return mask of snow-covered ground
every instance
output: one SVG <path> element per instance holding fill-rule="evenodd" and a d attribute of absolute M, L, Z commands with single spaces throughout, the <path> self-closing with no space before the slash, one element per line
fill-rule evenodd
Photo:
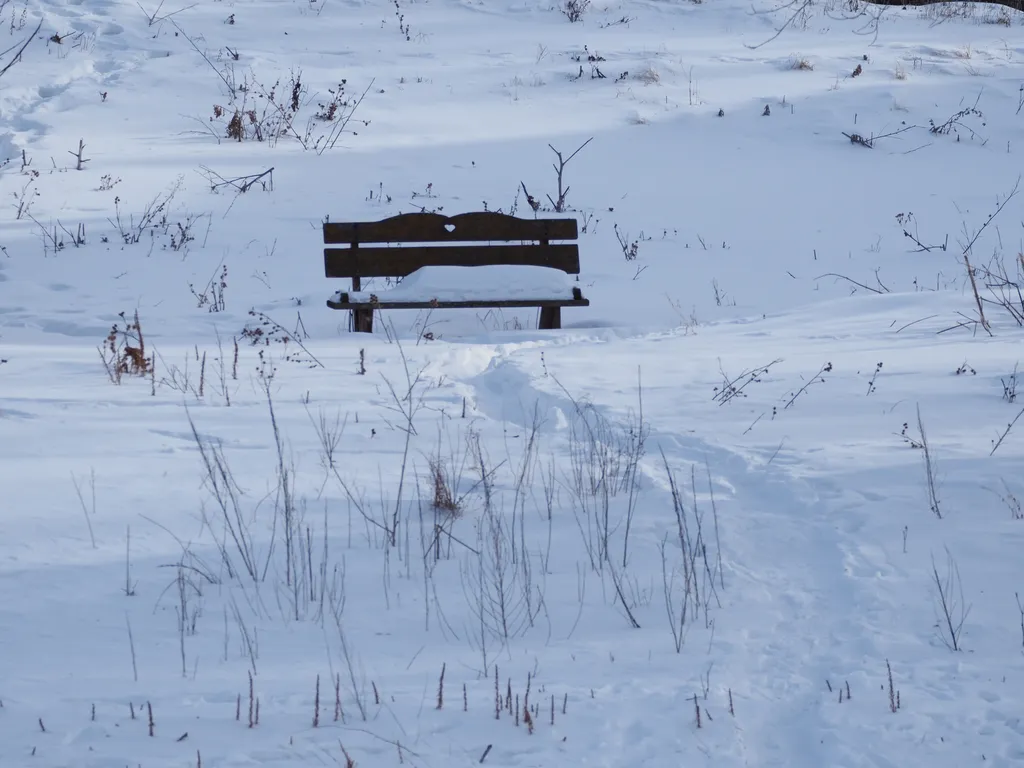
<path fill-rule="evenodd" d="M 443 0 L 0 1 L 1 70 L 41 28 L 0 82 L 0 377 L 0 765 L 7 766 L 648 766 L 1024 766 L 1024 433 L 1021 329 L 1024 195 L 1015 195 L 1024 144 L 1024 16 L 995 6 L 944 5 L 909 11 L 846 3 L 594 1 L 575 24 L 551 2 Z M 581 289 L 592 305 L 563 309 L 563 331 L 537 331 L 537 311 L 386 312 L 372 337 L 356 333 L 324 301 L 349 282 L 323 278 L 321 222 L 375 220 L 402 212 L 500 210 L 533 217 L 525 196 L 558 198 L 552 162 L 590 141 L 565 167 L 568 212 L 580 220 Z M 453 292 L 470 291 L 464 275 L 449 273 Z M 277 138 L 274 115 L 286 115 L 291 130 Z"/>

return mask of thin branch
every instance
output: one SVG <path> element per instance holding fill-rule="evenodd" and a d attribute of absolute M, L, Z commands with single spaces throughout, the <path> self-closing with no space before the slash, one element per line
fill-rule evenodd
<path fill-rule="evenodd" d="M 873 288 L 843 275 L 836 273 L 826 273 L 814 279 L 821 279 L 825 277 L 832 277 L 844 280 L 856 286 L 872 292 L 878 294 L 888 293 L 890 291 Z"/>
<path fill-rule="evenodd" d="M 1024 414 L 1024 410 L 1023 408 L 1009 424 L 1008 424 L 1006 429 L 994 444 L 990 454 L 991 457 L 1001 445 L 1010 432 L 1013 427 L 1016 423 Z"/>
<path fill-rule="evenodd" d="M 813 0 L 794 0 L 793 2 L 787 3 L 779 8 L 773 10 L 773 12 L 788 9 L 794 9 L 787 20 L 772 36 L 760 43 L 755 45 L 751 45 L 743 44 L 750 50 L 756 50 L 765 46 L 777 39 L 787 28 L 791 26 L 796 19 L 813 4 Z"/>
<path fill-rule="evenodd" d="M 39 23 L 33 32 L 29 35 L 10 61 L 0 71 L 0 78 L 19 61 L 23 53 L 41 29 L 43 22 L 41 18 Z M 4 54 L 8 52 L 13 49 L 8 49 Z"/>
<path fill-rule="evenodd" d="M 197 45 L 194 41 L 173 19 L 166 18 L 189 43 L 194 49 L 207 63 L 216 73 L 228 89 L 229 95 L 233 101 L 236 96 L 236 86 L 232 85 L 227 78 L 213 63 L 209 58 Z"/>

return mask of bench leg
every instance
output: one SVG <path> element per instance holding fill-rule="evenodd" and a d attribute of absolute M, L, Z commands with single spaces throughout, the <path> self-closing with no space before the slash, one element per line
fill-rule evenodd
<path fill-rule="evenodd" d="M 366 309 L 357 309 L 352 311 L 353 321 L 353 331 L 359 333 L 373 333 L 373 311 L 371 307 Z"/>
<path fill-rule="evenodd" d="M 556 306 L 554 307 L 542 307 L 540 310 L 540 317 L 539 328 L 543 330 L 561 329 L 561 307 Z"/>

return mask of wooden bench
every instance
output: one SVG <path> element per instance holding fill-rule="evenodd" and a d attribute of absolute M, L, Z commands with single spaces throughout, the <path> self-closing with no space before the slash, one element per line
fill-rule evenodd
<path fill-rule="evenodd" d="M 573 219 L 524 219 L 493 212 L 466 213 L 450 217 L 426 212 L 399 215 L 376 222 L 346 223 L 323 223 L 323 239 L 326 246 L 324 251 L 325 273 L 327 278 L 351 278 L 353 294 L 362 291 L 362 279 L 372 277 L 403 278 L 424 267 L 480 267 L 496 265 L 516 265 L 552 268 L 576 276 L 581 271 L 577 243 L 555 243 L 551 241 L 575 241 L 578 236 L 577 220 Z M 590 305 L 574 285 L 561 296 L 530 296 L 497 300 L 493 298 L 446 301 L 427 296 L 419 300 L 387 300 L 387 290 L 382 287 L 379 294 L 359 297 L 340 291 L 326 302 L 331 309 L 352 311 L 353 331 L 372 333 L 374 311 L 390 309 L 477 308 L 505 308 L 540 307 L 540 329 L 561 328 L 561 307 Z"/>

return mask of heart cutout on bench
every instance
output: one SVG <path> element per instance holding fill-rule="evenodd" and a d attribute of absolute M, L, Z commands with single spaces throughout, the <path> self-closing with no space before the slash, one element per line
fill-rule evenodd
<path fill-rule="evenodd" d="M 456 228 L 454 224 L 448 223 L 444 225 L 444 229 L 449 233 L 450 233 L 454 232 L 455 228 Z"/>

